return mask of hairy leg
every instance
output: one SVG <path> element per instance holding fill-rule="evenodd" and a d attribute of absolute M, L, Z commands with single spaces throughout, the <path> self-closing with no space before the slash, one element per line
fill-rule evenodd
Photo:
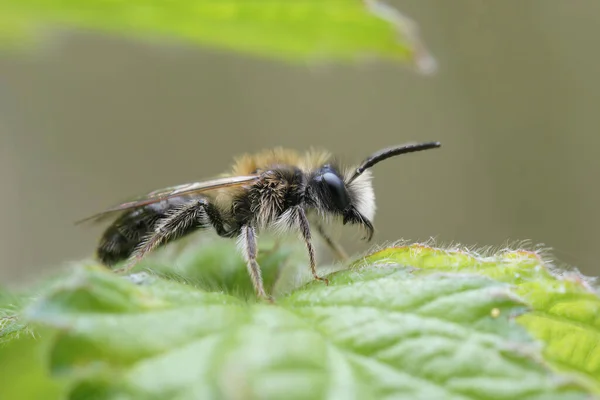
<path fill-rule="evenodd" d="M 127 264 L 115 272 L 122 272 L 129 271 L 142 259 L 149 253 L 160 246 L 180 238 L 198 229 L 205 229 L 211 226 L 214 227 L 218 234 L 222 236 L 227 236 L 228 234 L 223 226 L 223 222 L 215 206 L 211 204 L 205 199 L 200 199 L 188 202 L 170 212 L 166 217 L 158 221 L 155 226 L 153 231 L 138 245 L 131 255 Z M 210 213 L 206 211 L 210 208 Z"/>
<path fill-rule="evenodd" d="M 272 300 L 265 293 L 260 267 L 257 261 L 257 256 L 258 250 L 256 232 L 254 228 L 250 226 L 242 226 L 239 238 L 239 243 L 245 260 L 247 264 L 247 268 L 257 295 L 260 298 L 266 298 Z"/>
<path fill-rule="evenodd" d="M 297 211 L 298 219 L 298 223 L 307 248 L 309 254 L 310 266 L 314 279 L 318 280 L 323 281 L 328 285 L 329 282 L 327 278 L 323 278 L 318 276 L 316 269 L 315 252 L 314 248 L 311 242 L 311 234 L 309 222 L 307 218 L 306 214 L 302 208 L 298 207 Z"/>
<path fill-rule="evenodd" d="M 334 240 L 328 235 L 323 226 L 318 220 L 313 224 L 315 224 L 317 231 L 326 243 L 330 249 L 336 256 L 339 260 L 343 261 L 348 259 L 347 254 L 341 245 Z"/>

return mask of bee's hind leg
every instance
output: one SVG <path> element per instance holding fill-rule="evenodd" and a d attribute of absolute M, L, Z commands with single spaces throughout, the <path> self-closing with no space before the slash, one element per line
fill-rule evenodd
<path fill-rule="evenodd" d="M 226 236 L 230 234 L 224 228 L 222 219 L 216 207 L 210 203 L 205 199 L 196 199 L 182 205 L 169 212 L 169 214 L 157 222 L 153 230 L 136 248 L 131 255 L 126 265 L 115 272 L 125 272 L 130 270 L 143 258 L 149 253 L 158 247 L 167 243 L 173 241 L 193 232 L 198 229 L 205 229 L 211 226 L 214 227 L 218 234 L 222 236 Z"/>

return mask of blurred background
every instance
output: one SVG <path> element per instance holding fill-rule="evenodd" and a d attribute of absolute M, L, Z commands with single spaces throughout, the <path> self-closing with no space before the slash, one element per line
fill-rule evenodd
<path fill-rule="evenodd" d="M 378 165 L 374 170 L 378 207 L 375 243 L 399 239 L 424 240 L 434 236 L 438 242 L 501 246 L 521 239 L 551 247 L 553 256 L 589 274 L 600 274 L 593 250 L 598 238 L 600 191 L 596 182 L 600 168 L 600 81 L 599 72 L 600 2 L 589 0 L 570 2 L 555 0 L 488 2 L 476 0 L 433 1 L 388 1 L 419 23 L 423 38 L 439 62 L 438 74 L 428 77 L 389 63 L 324 66 L 294 65 L 232 53 L 204 50 L 192 46 L 157 44 L 86 32 L 70 31 L 56 36 L 42 51 L 26 54 L 7 53 L 0 55 L 0 182 L 4 188 L 0 200 L 0 284 L 16 285 L 59 268 L 72 261 L 91 256 L 102 227 L 74 226 L 72 222 L 129 197 L 162 187 L 207 178 L 228 169 L 234 155 L 279 145 L 303 150 L 312 146 L 323 147 L 353 162 L 382 147 L 412 141 L 440 140 L 442 149 L 409 155 Z M 365 251 L 369 246 L 348 236 L 345 241 L 351 252 Z"/>

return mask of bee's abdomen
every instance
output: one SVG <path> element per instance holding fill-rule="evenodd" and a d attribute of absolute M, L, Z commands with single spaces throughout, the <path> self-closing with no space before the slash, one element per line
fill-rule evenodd
<path fill-rule="evenodd" d="M 105 265 L 112 266 L 123 260 L 127 259 L 133 252 L 139 242 L 125 236 L 112 227 L 104 235 L 97 250 L 97 255 L 100 261 Z"/>
<path fill-rule="evenodd" d="M 147 236 L 154 231 L 157 222 L 169 215 L 169 212 L 190 200 L 187 198 L 179 197 L 166 200 L 159 203 L 152 204 L 136 210 L 123 214 L 104 232 L 97 249 L 97 256 L 102 263 L 108 266 L 112 266 L 128 258 Z"/>

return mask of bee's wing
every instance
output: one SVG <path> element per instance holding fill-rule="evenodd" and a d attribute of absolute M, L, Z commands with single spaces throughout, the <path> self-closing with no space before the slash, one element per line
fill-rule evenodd
<path fill-rule="evenodd" d="M 99 221 L 114 213 L 137 208 L 162 201 L 170 198 L 184 195 L 195 194 L 222 188 L 239 186 L 257 179 L 259 175 L 249 175 L 245 176 L 236 176 L 221 178 L 199 182 L 189 183 L 161 189 L 151 192 L 144 196 L 140 197 L 128 202 L 122 203 L 107 209 L 102 212 L 83 219 L 76 222 L 76 224 L 94 220 Z"/>

